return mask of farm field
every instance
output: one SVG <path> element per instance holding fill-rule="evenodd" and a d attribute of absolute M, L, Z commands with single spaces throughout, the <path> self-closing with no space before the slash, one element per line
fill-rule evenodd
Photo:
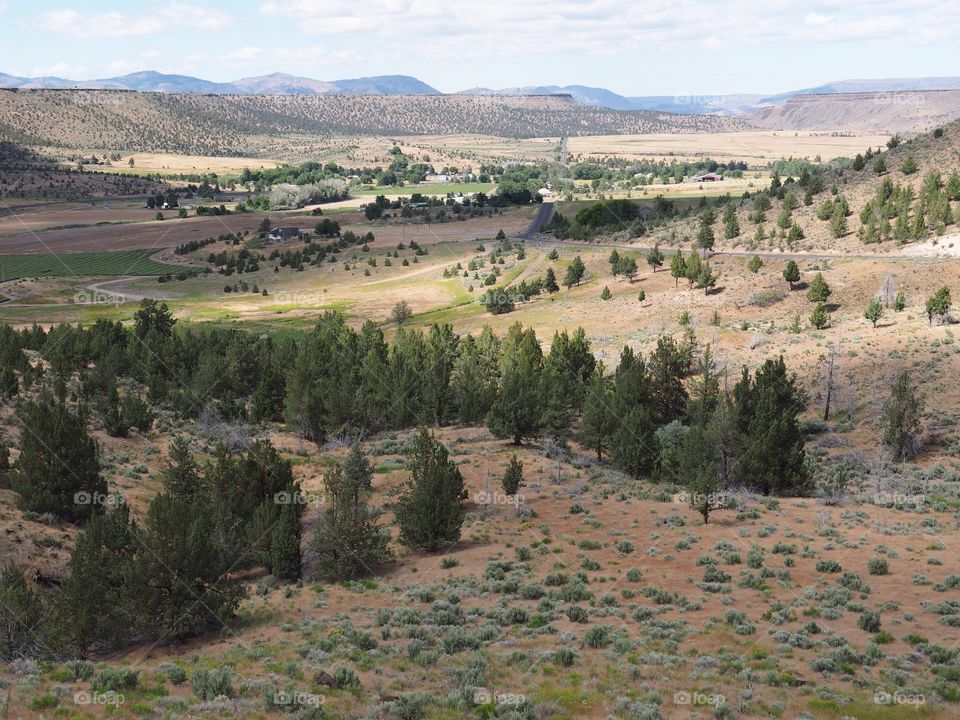
<path fill-rule="evenodd" d="M 41 253 L 37 254 L 19 253 L 12 255 L 0 255 L 0 283 L 23 278 L 71 276 L 75 277 L 98 276 L 114 276 L 129 275 L 154 276 L 179 271 L 181 267 L 152 260 L 153 250 L 140 250 L 61 253 Z"/>

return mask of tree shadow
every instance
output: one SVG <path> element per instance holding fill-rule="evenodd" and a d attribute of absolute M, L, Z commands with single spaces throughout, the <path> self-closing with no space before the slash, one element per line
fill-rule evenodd
<path fill-rule="evenodd" d="M 722 294 L 726 290 L 725 286 L 719 286 L 713 288 L 707 289 L 705 294 L 709 296 Z"/>

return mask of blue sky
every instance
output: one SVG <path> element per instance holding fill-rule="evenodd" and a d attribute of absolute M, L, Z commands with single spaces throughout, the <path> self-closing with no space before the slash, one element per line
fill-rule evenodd
<path fill-rule="evenodd" d="M 641 0 L 340 0 L 126 1 L 0 0 L 0 71 L 25 76 L 50 74 L 77 79 L 108 77 L 146 68 L 222 81 L 279 71 L 326 80 L 381 74 L 411 74 L 447 93 L 479 85 L 494 87 L 541 84 L 581 84 L 605 87 L 625 95 L 711 94 L 737 92 L 771 92 L 813 86 L 833 79 L 960 75 L 960 1 L 888 0 L 677 0 L 655 4 Z"/>

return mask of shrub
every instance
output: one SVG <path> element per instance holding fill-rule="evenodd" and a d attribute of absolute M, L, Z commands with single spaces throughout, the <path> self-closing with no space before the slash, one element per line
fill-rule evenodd
<path fill-rule="evenodd" d="M 588 612 L 582 606 L 576 605 L 571 605 L 567 610 L 567 616 L 571 622 L 580 623 L 586 623 L 588 620 Z"/>
<path fill-rule="evenodd" d="M 817 562 L 816 567 L 817 572 L 830 573 L 842 572 L 842 568 L 839 563 L 833 560 L 822 560 Z"/>
<path fill-rule="evenodd" d="M 138 683 L 138 672 L 125 668 L 116 668 L 106 667 L 100 673 L 91 683 L 92 690 L 97 693 L 116 692 L 120 692 L 136 688 Z"/>
<path fill-rule="evenodd" d="M 881 621 L 879 613 L 871 611 L 864 611 L 858 619 L 858 627 L 862 630 L 872 633 L 878 633 L 881 629 Z"/>
<path fill-rule="evenodd" d="M 194 695 L 201 700 L 211 701 L 221 696 L 232 697 L 234 692 L 232 687 L 230 671 L 226 668 L 212 669 L 198 668 L 193 674 L 191 681 L 191 687 Z"/>
<path fill-rule="evenodd" d="M 868 573 L 871 575 L 880 576 L 889 574 L 889 568 L 888 561 L 883 558 L 871 558 L 868 562 Z"/>
<path fill-rule="evenodd" d="M 604 648 L 610 645 L 612 641 L 610 628 L 607 626 L 594 626 L 589 629 L 584 637 L 584 641 L 588 647 L 596 649 Z"/>
<path fill-rule="evenodd" d="M 94 670 L 93 664 L 88 661 L 79 659 L 66 661 L 65 666 L 74 681 L 83 681 L 88 680 L 92 677 Z"/>
<path fill-rule="evenodd" d="M 357 674 L 350 668 L 339 666 L 334 671 L 332 676 L 335 687 L 342 689 L 355 689 L 360 687 L 360 680 Z"/>
<path fill-rule="evenodd" d="M 571 667 L 579 660 L 579 654 L 573 649 L 563 647 L 565 648 L 559 648 L 554 654 L 554 661 L 559 665 L 563 667 Z"/>

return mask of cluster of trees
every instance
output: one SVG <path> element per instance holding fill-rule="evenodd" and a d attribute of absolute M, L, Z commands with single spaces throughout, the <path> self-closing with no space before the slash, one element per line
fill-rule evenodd
<path fill-rule="evenodd" d="M 678 249 L 671 258 L 670 272 L 675 281 L 675 286 L 682 279 L 686 279 L 690 287 L 695 286 L 703 290 L 707 293 L 716 285 L 717 277 L 711 270 L 708 260 L 702 259 L 696 250 L 692 250 L 688 256 L 684 257 L 682 251 Z"/>
<path fill-rule="evenodd" d="M 888 177 L 883 179 L 872 198 L 867 202 L 860 214 L 861 225 L 857 236 L 865 243 L 879 242 L 892 239 L 902 243 L 912 240 L 921 240 L 927 238 L 931 232 L 942 235 L 947 226 L 954 224 L 954 217 L 950 202 L 960 200 L 960 175 L 954 170 L 945 182 L 938 171 L 932 169 L 924 177 L 920 192 L 918 197 L 911 186 L 895 183 Z"/>

